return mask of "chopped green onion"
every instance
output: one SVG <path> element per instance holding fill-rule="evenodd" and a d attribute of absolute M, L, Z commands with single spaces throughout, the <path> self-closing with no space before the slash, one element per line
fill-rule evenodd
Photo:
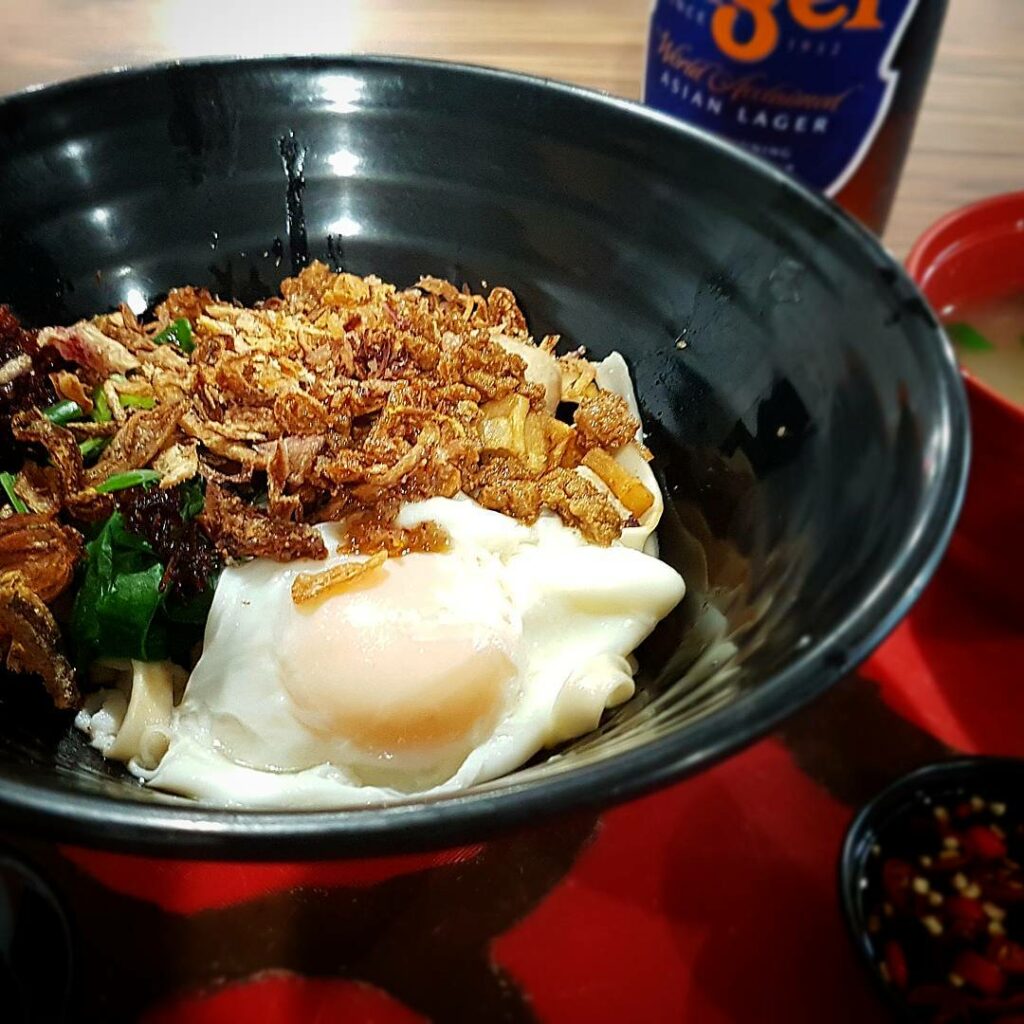
<path fill-rule="evenodd" d="M 953 323 L 946 326 L 947 332 L 954 343 L 964 349 L 975 351 L 992 351 L 996 346 L 978 330 L 966 323 Z"/>
<path fill-rule="evenodd" d="M 159 481 L 161 477 L 160 473 L 153 470 L 141 469 L 114 474 L 95 487 L 97 493 L 109 493 L 141 485 L 145 485 Z"/>
<path fill-rule="evenodd" d="M 11 505 L 16 513 L 24 514 L 28 512 L 28 508 L 20 497 L 16 493 L 14 487 L 15 480 L 13 475 L 7 471 L 0 473 L 0 483 Z"/>
<path fill-rule="evenodd" d="M 97 437 L 93 437 L 79 443 L 79 448 L 82 454 L 83 460 L 88 460 L 97 455 L 106 447 L 109 442 L 109 438 Z"/>
<path fill-rule="evenodd" d="M 94 408 L 92 414 L 92 419 L 96 422 L 101 423 L 111 421 L 112 415 L 109 403 L 101 385 L 94 390 L 93 397 Z"/>
<path fill-rule="evenodd" d="M 191 353 L 195 347 L 190 322 L 185 318 L 178 318 L 173 321 L 154 336 L 152 341 L 158 345 L 169 343 L 174 343 L 185 353 Z"/>
<path fill-rule="evenodd" d="M 133 407 L 144 409 L 153 409 L 156 403 L 154 397 L 129 394 L 120 394 L 118 397 L 120 405 L 125 408 Z"/>
<path fill-rule="evenodd" d="M 56 425 L 64 425 L 74 420 L 81 419 L 84 415 L 83 411 L 77 403 L 71 400 L 62 400 L 42 411 L 43 415 Z"/>

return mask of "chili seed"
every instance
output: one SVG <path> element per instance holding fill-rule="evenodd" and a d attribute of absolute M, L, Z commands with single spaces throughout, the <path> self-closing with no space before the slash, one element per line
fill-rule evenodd
<path fill-rule="evenodd" d="M 1003 921 L 1006 916 L 1006 911 L 1002 909 L 990 902 L 986 902 L 981 905 L 985 914 L 995 921 Z"/>
<path fill-rule="evenodd" d="M 987 956 L 997 962 L 1000 967 L 1010 974 L 1024 974 L 1024 947 L 1017 943 L 997 935 L 991 942 L 987 951 Z"/>

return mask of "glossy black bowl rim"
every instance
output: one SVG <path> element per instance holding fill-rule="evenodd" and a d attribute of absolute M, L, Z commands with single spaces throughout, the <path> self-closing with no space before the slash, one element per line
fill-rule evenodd
<path fill-rule="evenodd" d="M 906 1015 L 908 1011 L 902 999 L 881 977 L 861 909 L 858 891 L 866 859 L 878 833 L 902 814 L 920 792 L 943 792 L 955 787 L 976 785 L 979 790 L 985 787 L 987 778 L 1017 776 L 1024 782 L 1024 759 L 998 756 L 951 757 L 950 759 L 926 764 L 897 779 L 862 806 L 846 830 L 837 864 L 839 899 L 848 936 L 882 1000 L 898 1015 Z"/>
<path fill-rule="evenodd" d="M 970 428 L 965 391 L 951 347 L 935 321 L 933 333 L 941 396 L 934 414 L 947 425 L 946 457 L 937 467 L 903 551 L 869 596 L 831 635 L 813 640 L 784 668 L 732 704 L 680 730 L 599 762 L 560 772 L 536 782 L 438 800 L 355 810 L 274 812 L 223 810 L 184 804 L 139 801 L 68 791 L 62 794 L 16 779 L 4 780 L 0 788 L 0 826 L 14 833 L 156 856 L 266 860 L 295 860 L 408 852 L 464 844 L 555 815 L 597 810 L 644 794 L 702 770 L 761 737 L 852 670 L 884 640 L 912 606 L 935 571 L 950 540 L 964 498 L 970 457 Z M 685 142 L 711 147 L 815 208 L 909 295 L 920 297 L 917 287 L 881 242 L 829 200 L 814 193 L 769 164 L 723 140 L 635 102 L 561 82 L 478 66 L 400 57 L 358 55 L 202 59 L 112 70 L 51 85 L 33 87 L 0 100 L 0 113 L 19 105 L 41 103 L 118 80 L 141 85 L 174 69 L 231 70 L 242 64 L 256 71 L 417 72 L 457 75 L 482 88 L 499 81 L 598 106 L 618 116 L 642 119 Z"/>

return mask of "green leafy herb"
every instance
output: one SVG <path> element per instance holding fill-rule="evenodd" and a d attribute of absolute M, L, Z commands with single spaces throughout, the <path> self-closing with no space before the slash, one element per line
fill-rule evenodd
<path fill-rule="evenodd" d="M 216 572 L 210 576 L 203 592 L 184 600 L 163 587 L 166 568 L 151 544 L 130 531 L 124 515 L 119 510 L 111 516 L 85 548 L 86 558 L 71 616 L 70 632 L 79 665 L 85 667 L 100 656 L 157 660 L 169 657 L 182 663 L 187 662 L 191 649 L 201 637 L 216 586 Z"/>
<path fill-rule="evenodd" d="M 114 474 L 94 488 L 99 493 L 109 493 L 141 485 L 153 483 L 160 480 L 161 474 L 155 470 L 140 469 Z"/>
<path fill-rule="evenodd" d="M 28 508 L 23 501 L 17 494 L 14 487 L 15 479 L 11 473 L 7 472 L 0 472 L 0 485 L 5 493 L 12 507 L 16 513 L 24 514 L 28 512 Z"/>
<path fill-rule="evenodd" d="M 127 408 L 131 407 L 145 409 L 151 409 L 155 407 L 156 402 L 153 397 L 147 396 L 128 394 L 119 394 L 119 401 L 121 406 Z"/>
<path fill-rule="evenodd" d="M 92 418 L 97 423 L 109 422 L 112 418 L 112 414 L 108 400 L 101 385 L 94 390 L 93 397 L 94 409 L 93 407 Z"/>
<path fill-rule="evenodd" d="M 43 415 L 56 425 L 64 425 L 72 421 L 83 418 L 84 414 L 82 409 L 76 402 L 69 400 L 62 400 L 42 411 Z"/>
<path fill-rule="evenodd" d="M 79 443 L 79 448 L 82 454 L 83 460 L 87 461 L 98 455 L 109 443 L 109 439 L 101 437 L 93 437 Z"/>
<path fill-rule="evenodd" d="M 191 353 L 195 347 L 190 322 L 185 318 L 177 318 L 153 337 L 154 343 L 158 345 L 170 343 L 174 343 L 185 353 Z"/>
<path fill-rule="evenodd" d="M 958 322 L 946 326 L 946 331 L 955 344 L 964 349 L 974 351 L 989 351 L 994 350 L 996 346 L 978 330 L 966 323 Z"/>
<path fill-rule="evenodd" d="M 163 611 L 168 621 L 175 624 L 190 626 L 204 626 L 208 617 L 213 597 L 213 588 L 211 587 L 187 601 L 166 602 Z"/>
<path fill-rule="evenodd" d="M 74 603 L 71 626 L 80 664 L 85 665 L 100 656 L 159 660 L 167 656 L 167 633 L 165 625 L 154 621 L 164 598 L 160 590 L 163 569 L 148 544 L 126 530 L 120 513 L 114 513 L 106 522 L 97 537 L 86 545 L 86 569 Z"/>
<path fill-rule="evenodd" d="M 182 514 L 183 520 L 187 522 L 197 517 L 203 511 L 205 497 L 202 485 L 198 477 L 180 486 L 183 497 Z"/>

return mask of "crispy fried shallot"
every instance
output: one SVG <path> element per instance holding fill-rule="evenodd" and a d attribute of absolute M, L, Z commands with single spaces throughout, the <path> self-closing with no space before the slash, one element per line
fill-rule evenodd
<path fill-rule="evenodd" d="M 388 557 L 387 552 L 379 551 L 361 562 L 353 562 L 341 563 L 323 571 L 312 573 L 301 573 L 294 578 L 291 589 L 293 603 L 301 605 L 333 595 L 339 592 L 383 566 Z"/>
<path fill-rule="evenodd" d="M 176 404 L 161 404 L 151 410 L 138 412 L 129 418 L 104 450 L 96 464 L 86 471 L 85 477 L 90 486 L 99 483 L 114 474 L 146 466 L 165 448 L 172 436 L 184 412 L 183 406 Z"/>
<path fill-rule="evenodd" d="M 0 572 L 19 571 L 32 591 L 44 602 L 50 602 L 65 590 L 72 578 L 74 569 L 82 550 L 82 537 L 77 531 L 50 518 L 35 514 L 16 514 L 0 520 Z"/>
<path fill-rule="evenodd" d="M 13 672 L 40 675 L 56 707 L 61 710 L 77 707 L 80 699 L 72 667 L 62 652 L 59 627 L 47 606 L 31 588 L 25 576 L 18 570 L 0 573 L 0 651 L 5 651 L 6 667 Z"/>
<path fill-rule="evenodd" d="M 13 416 L 12 433 L 17 441 L 30 444 L 38 444 L 47 452 L 64 501 L 84 488 L 85 480 L 83 457 L 74 436 L 69 430 L 56 425 L 36 410 L 25 410 Z"/>
<path fill-rule="evenodd" d="M 319 534 L 309 526 L 272 519 L 263 512 L 247 504 L 240 498 L 211 481 L 207 486 L 204 508 L 200 521 L 220 551 L 227 557 L 262 557 L 284 562 L 302 558 L 325 559 L 328 552 Z"/>
<path fill-rule="evenodd" d="M 325 559 L 328 551 L 316 524 L 335 520 L 344 524 L 340 552 L 370 556 L 369 560 L 297 576 L 292 595 L 300 605 L 343 588 L 392 557 L 447 549 L 449 537 L 436 523 L 401 529 L 394 519 L 405 503 L 464 494 L 486 507 L 532 524 L 546 509 L 595 544 L 609 545 L 654 504 L 654 495 L 618 462 L 624 445 L 637 445 L 638 424 L 624 399 L 602 388 L 582 349 L 556 359 L 556 335 L 535 341 L 513 292 L 500 286 L 483 295 L 431 276 L 404 290 L 371 276 L 336 273 L 317 261 L 282 283 L 280 296 L 246 308 L 192 287 L 173 289 L 147 318 L 126 307 L 67 326 L 27 332 L 0 306 L 0 442 L 21 446 L 19 471 L 4 481 L 9 503 L 0 517 L 0 572 L 5 572 L 0 623 L 8 662 L 42 674 L 61 707 L 74 696 L 73 674 L 57 647 L 57 631 L 45 604 L 69 586 L 83 540 L 72 524 L 101 523 L 119 508 L 128 530 L 148 542 L 165 566 L 165 584 L 182 597 L 202 592 L 227 558 Z M 52 422 L 54 398 L 79 406 L 65 426 Z M 575 405 L 572 424 L 558 418 L 560 402 Z"/>

